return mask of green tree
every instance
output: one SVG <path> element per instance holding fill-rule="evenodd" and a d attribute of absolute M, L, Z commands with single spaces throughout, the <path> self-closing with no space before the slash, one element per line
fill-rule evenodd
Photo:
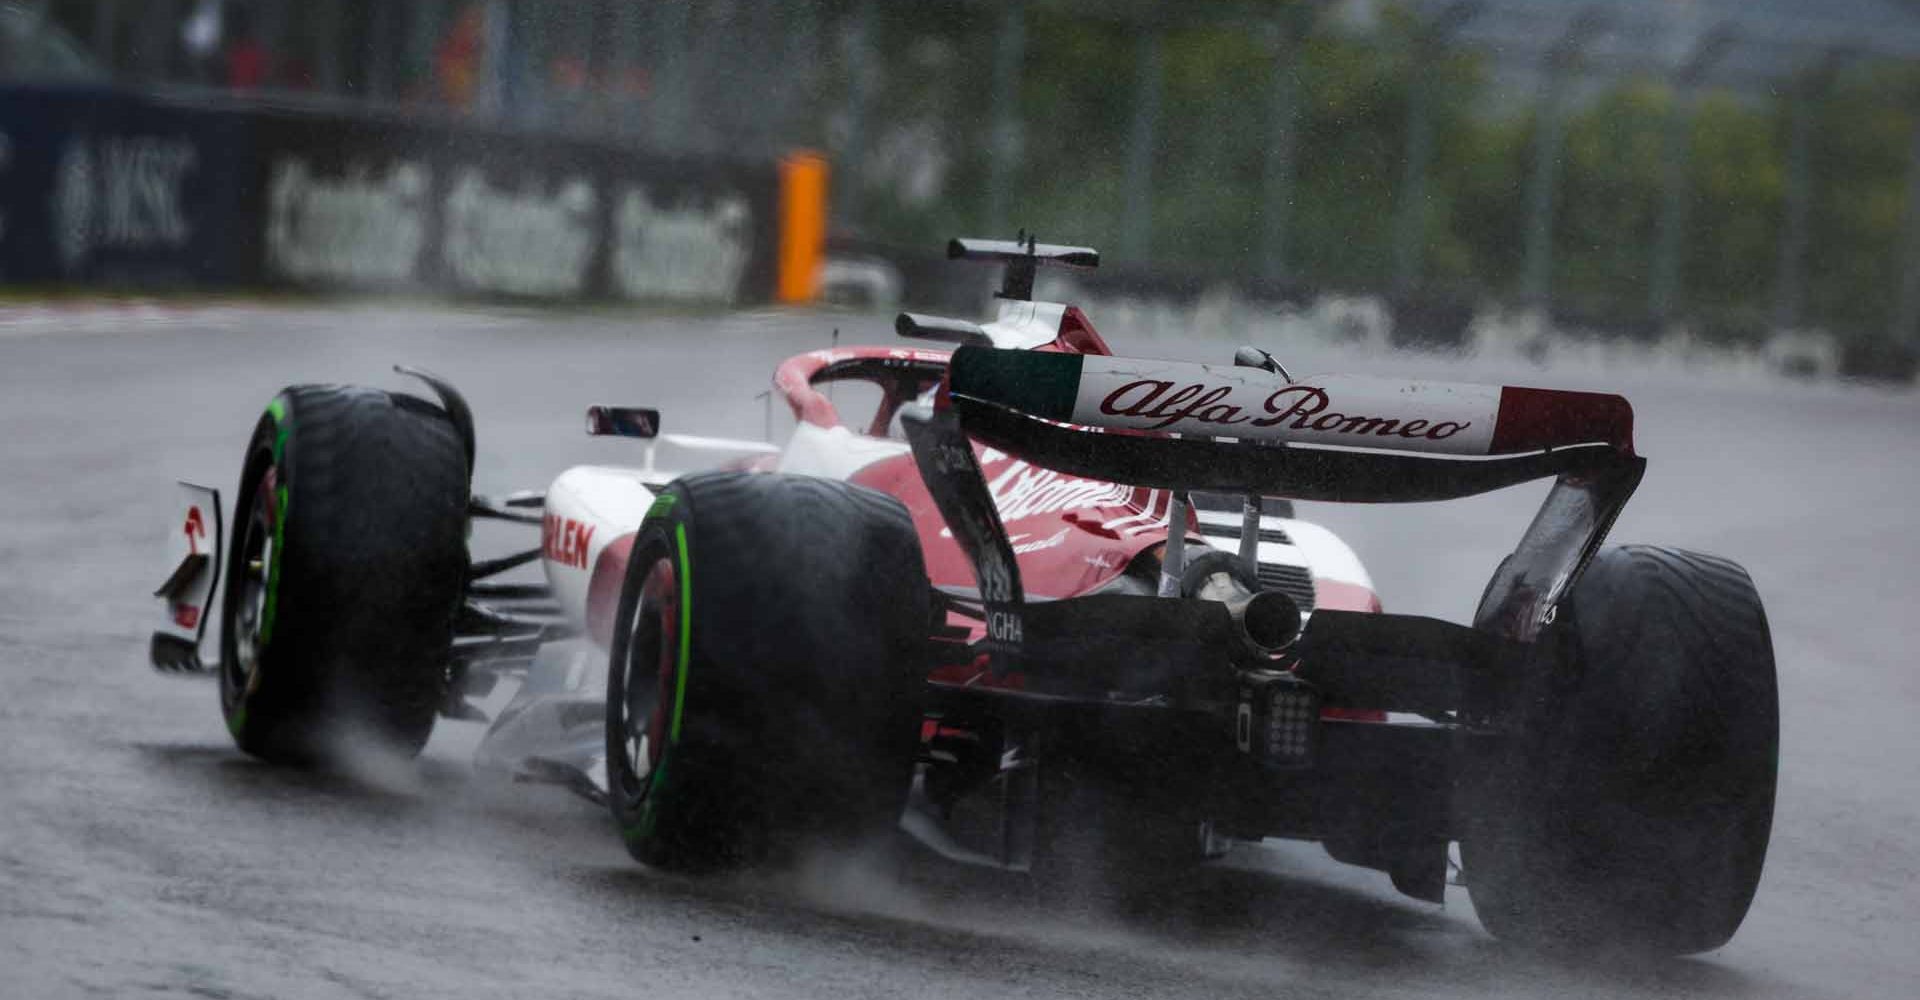
<path fill-rule="evenodd" d="M 1734 328 L 1756 333 L 1764 326 L 1771 307 L 1784 198 L 1784 134 L 1775 124 L 1775 111 L 1727 93 L 1703 94 L 1692 115 L 1689 169 L 1689 224 L 1682 270 L 1681 315 L 1706 320 L 1709 326 Z"/>
<path fill-rule="evenodd" d="M 1644 312 L 1658 216 L 1662 209 L 1663 141 L 1673 98 L 1667 87 L 1648 81 L 1635 81 L 1610 90 L 1575 112 L 1566 130 L 1556 216 L 1554 289 L 1556 297 L 1584 305 L 1586 313 L 1639 315 Z"/>
<path fill-rule="evenodd" d="M 1806 304 L 1807 319 L 1858 337 L 1884 333 L 1891 318 L 1902 249 L 1913 116 L 1904 106 L 1917 91 L 1915 71 L 1905 67 L 1871 67 L 1842 79 L 1815 107 L 1810 169 L 1811 202 Z"/>

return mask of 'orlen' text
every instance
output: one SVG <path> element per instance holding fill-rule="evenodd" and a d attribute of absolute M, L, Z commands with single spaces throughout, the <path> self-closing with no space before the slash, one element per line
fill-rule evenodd
<path fill-rule="evenodd" d="M 562 565 L 580 569 L 585 569 L 592 538 L 596 530 L 595 526 L 553 515 L 546 515 L 543 520 L 543 553 L 546 560 Z"/>

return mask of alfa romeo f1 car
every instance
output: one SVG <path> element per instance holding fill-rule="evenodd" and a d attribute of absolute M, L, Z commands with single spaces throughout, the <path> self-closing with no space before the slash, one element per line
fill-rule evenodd
<path fill-rule="evenodd" d="M 477 763 L 524 780 L 553 780 L 606 803 L 631 854 L 650 866 L 707 871 L 904 833 L 947 858 L 1029 873 L 1035 884 L 1104 883 L 1207 859 L 1233 842 L 1273 837 L 1320 841 L 1335 858 L 1385 871 L 1405 894 L 1439 901 L 1454 865 L 1493 934 L 1535 944 L 1692 953 L 1727 942 L 1749 909 L 1769 840 L 1777 767 L 1777 690 L 1768 626 L 1751 578 L 1733 562 L 1677 549 L 1601 544 L 1647 466 L 1633 448 L 1631 407 L 1617 395 L 1332 375 L 1296 378 L 1264 350 L 1241 348 L 1230 366 L 1118 358 L 1077 308 L 1032 300 L 1038 266 L 1097 266 L 1092 249 L 956 239 L 949 255 L 1006 267 L 993 323 L 901 314 L 902 345 L 810 351 L 780 365 L 773 384 L 798 421 L 785 446 L 663 434 L 658 411 L 604 405 L 587 410 L 588 433 L 637 438 L 647 455 L 636 468 L 568 468 L 543 493 L 473 494 L 474 418 L 452 385 L 415 369 L 435 398 L 335 384 L 292 386 L 273 398 L 247 443 L 230 531 L 214 491 L 188 486 L 153 659 L 160 668 L 214 672 L 228 729 L 242 751 L 278 762 L 320 759 L 357 740 L 418 752 L 439 717 L 491 720 Z M 1294 517 L 1291 500 L 1399 504 L 1461 497 L 1551 477 L 1544 505 L 1487 583 L 1471 626 L 1384 612 L 1357 557 L 1328 530 Z M 539 528 L 541 544 L 484 559 L 468 552 L 477 520 Z M 657 448 L 712 459 L 719 469 L 680 476 L 655 466 Z M 873 412 L 842 413 L 833 386 L 867 383 Z M 218 656 L 203 664 L 198 643 L 216 616 Z M 500 677 L 519 682 L 510 700 L 491 696 Z"/>

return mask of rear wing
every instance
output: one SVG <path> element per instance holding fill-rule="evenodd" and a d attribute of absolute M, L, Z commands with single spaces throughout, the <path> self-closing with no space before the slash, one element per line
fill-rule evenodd
<path fill-rule="evenodd" d="M 1458 498 L 1583 467 L 1633 458 L 1631 407 L 1623 397 L 1607 394 L 1333 375 L 1292 380 L 1260 369 L 1098 356 L 989 350 L 962 346 L 952 356 L 947 395 L 974 437 L 1060 471 L 1147 486 L 1251 493 L 1336 502 L 1408 502 Z M 1247 449 L 1252 441 L 1305 447 Z M 1098 435 L 1098 430 L 1147 433 Z"/>
<path fill-rule="evenodd" d="M 1557 480 L 1545 503 L 1491 583 L 1474 625 L 1513 639 L 1531 642 L 1590 560 L 1644 473 L 1645 461 L 1633 452 L 1631 407 L 1624 398 L 1607 394 L 1333 375 L 1294 380 L 1261 369 L 963 346 L 954 351 L 947 384 L 937 406 L 904 417 L 919 467 L 950 527 L 975 566 L 993 640 L 1012 635 L 1009 652 L 1017 652 L 1021 595 L 1017 565 L 974 458 L 974 441 L 1045 467 L 1088 478 L 1181 491 L 1200 490 L 1337 502 L 1414 502 L 1460 498 L 1543 478 Z"/>

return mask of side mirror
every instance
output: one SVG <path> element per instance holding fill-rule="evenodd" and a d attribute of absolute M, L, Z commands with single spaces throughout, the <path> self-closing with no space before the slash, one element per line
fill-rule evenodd
<path fill-rule="evenodd" d="M 653 439 L 659 434 L 660 415 L 658 410 L 649 408 L 604 406 L 597 405 L 588 407 L 586 417 L 589 436 L 617 436 L 642 439 Z"/>

